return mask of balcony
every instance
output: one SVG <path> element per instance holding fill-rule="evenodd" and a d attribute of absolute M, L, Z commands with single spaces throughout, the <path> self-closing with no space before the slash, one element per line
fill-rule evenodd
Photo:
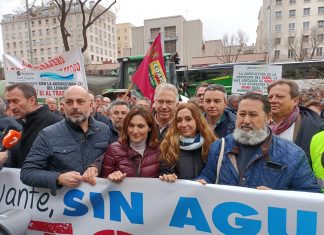
<path fill-rule="evenodd" d="M 177 41 L 178 40 L 178 36 L 167 36 L 160 38 L 164 41 Z M 149 38 L 148 41 L 150 43 L 154 43 L 152 42 L 156 39 L 154 38 Z"/>

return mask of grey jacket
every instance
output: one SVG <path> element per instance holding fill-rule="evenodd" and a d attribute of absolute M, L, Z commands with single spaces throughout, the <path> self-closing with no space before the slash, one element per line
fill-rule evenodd
<path fill-rule="evenodd" d="M 102 123 L 97 121 L 90 117 L 89 120 L 89 129 L 85 134 L 80 126 L 74 124 L 67 120 L 63 120 L 42 130 L 39 134 L 26 158 L 26 159 L 22 168 L 20 177 L 23 183 L 36 187 L 50 188 L 53 194 L 59 186 L 57 185 L 56 180 L 59 174 L 71 171 L 76 171 L 83 174 L 90 164 L 94 162 L 105 150 L 110 142 L 110 131 L 108 126 Z"/>

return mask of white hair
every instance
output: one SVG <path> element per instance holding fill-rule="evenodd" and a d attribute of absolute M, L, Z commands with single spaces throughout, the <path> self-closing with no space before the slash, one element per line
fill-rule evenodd
<path fill-rule="evenodd" d="M 179 100 L 179 96 L 177 88 L 172 84 L 168 83 L 162 83 L 158 85 L 155 90 L 154 99 L 158 96 L 161 91 L 168 90 L 174 92 L 176 99 L 177 103 Z"/>

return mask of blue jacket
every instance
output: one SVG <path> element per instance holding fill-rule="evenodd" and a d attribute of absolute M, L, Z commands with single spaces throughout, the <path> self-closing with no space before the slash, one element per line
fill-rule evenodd
<path fill-rule="evenodd" d="M 304 151 L 299 147 L 291 142 L 282 138 L 270 134 L 261 146 L 257 153 L 250 161 L 244 171 L 240 179 L 237 168 L 236 159 L 239 150 L 232 134 L 225 138 L 224 156 L 220 170 L 219 179 L 219 183 L 225 185 L 230 185 L 254 188 L 261 186 L 265 186 L 273 189 L 282 190 L 290 190 L 316 192 L 320 192 L 320 189 L 313 174 Z M 222 140 L 218 140 L 211 145 L 209 152 L 208 159 L 205 167 L 200 175 L 197 179 L 203 179 L 208 183 L 215 183 L 217 164 Z"/>
<path fill-rule="evenodd" d="M 83 174 L 90 164 L 94 162 L 96 158 L 103 154 L 110 142 L 110 132 L 108 126 L 90 117 L 89 120 L 89 129 L 85 134 L 80 126 L 74 124 L 67 120 L 63 120 L 46 128 L 40 132 L 27 156 L 21 171 L 21 179 L 24 184 L 36 187 L 50 188 L 54 194 L 57 187 L 56 180 L 59 174 L 71 171 L 76 171 Z"/>
<path fill-rule="evenodd" d="M 219 122 L 215 125 L 213 130 L 215 135 L 219 138 L 221 138 L 233 133 L 234 129 L 235 129 L 236 115 L 235 113 L 228 109 L 224 109 L 224 111 L 221 118 Z M 205 119 L 207 117 L 206 112 L 204 115 Z"/>

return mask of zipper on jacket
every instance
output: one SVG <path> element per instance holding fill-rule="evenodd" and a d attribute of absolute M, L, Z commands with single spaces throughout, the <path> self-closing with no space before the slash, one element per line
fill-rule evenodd
<path fill-rule="evenodd" d="M 253 164 L 255 162 L 260 159 L 263 155 L 259 156 L 258 154 L 257 157 L 245 167 L 241 175 L 240 174 L 239 185 L 241 185 L 241 182 L 244 174 L 247 168 Z"/>

